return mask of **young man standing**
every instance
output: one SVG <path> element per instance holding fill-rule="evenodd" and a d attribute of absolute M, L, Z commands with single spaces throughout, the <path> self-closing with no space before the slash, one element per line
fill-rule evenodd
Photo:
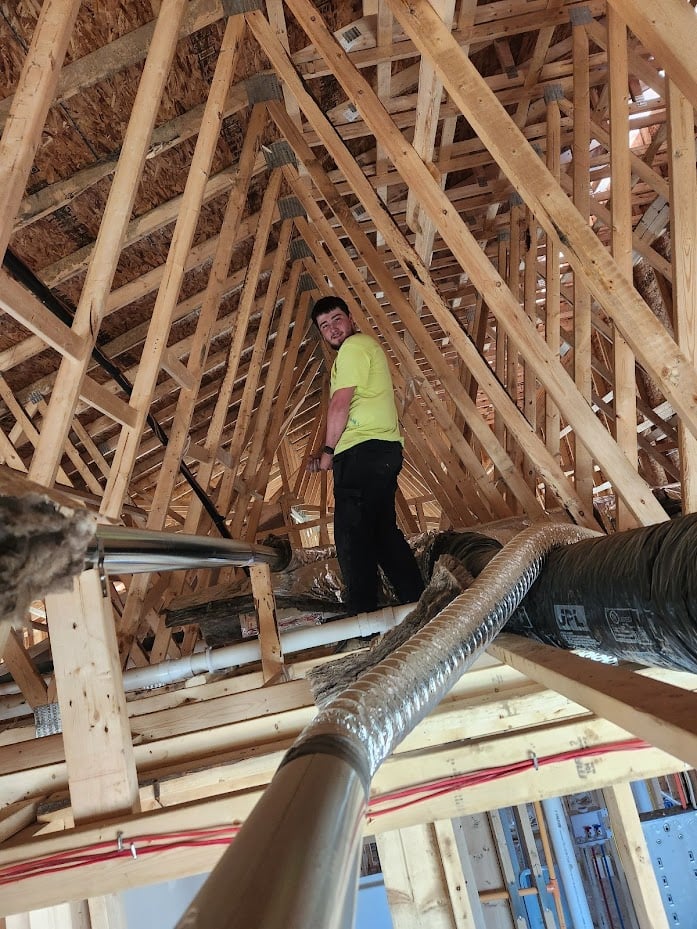
<path fill-rule="evenodd" d="M 309 471 L 334 470 L 334 530 L 337 555 L 347 590 L 348 608 L 353 613 L 374 611 L 378 606 L 378 564 L 382 568 L 402 604 L 418 600 L 424 588 L 418 565 L 410 548 L 396 523 L 395 502 L 398 474 L 401 469 L 403 440 L 400 433 L 393 389 L 387 359 L 379 344 L 371 337 L 356 331 L 346 303 L 338 297 L 329 296 L 318 299 L 311 312 L 323 340 L 338 353 L 331 370 L 330 395 L 324 447 L 308 462 Z"/>

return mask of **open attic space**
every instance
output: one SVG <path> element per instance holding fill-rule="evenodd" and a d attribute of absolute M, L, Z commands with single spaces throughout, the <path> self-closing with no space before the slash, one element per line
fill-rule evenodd
<path fill-rule="evenodd" d="M 244 821 L 295 737 L 316 712 L 304 672 L 334 655 L 327 641 L 284 656 L 281 582 L 267 564 L 105 573 L 103 542 L 92 543 L 90 566 L 63 590 L 51 590 L 52 578 L 80 570 L 82 536 L 115 528 L 234 540 L 251 550 L 284 543 L 311 560 L 332 555 L 334 502 L 331 475 L 307 471 L 308 456 L 322 443 L 332 357 L 309 319 L 314 300 L 333 293 L 348 302 L 357 327 L 378 339 L 389 359 L 405 445 L 396 503 L 399 526 L 411 539 L 473 529 L 505 543 L 533 523 L 565 523 L 611 536 L 697 511 L 697 182 L 695 136 L 697 17 L 692 0 L 79 0 L 9 0 L 0 4 L 0 495 L 2 508 L 0 657 L 0 883 L 20 864 L 125 835 L 172 834 Z M 496 813 L 503 795 L 487 781 L 456 784 L 447 793 L 377 814 L 378 804 L 424 783 L 535 758 L 535 766 L 506 780 L 505 801 L 512 807 L 603 788 L 640 929 L 668 926 L 627 782 L 663 778 L 679 771 L 689 799 L 697 755 L 694 673 L 678 668 L 604 665 L 505 633 L 375 776 L 371 819 L 395 901 L 405 892 L 394 868 L 409 828 L 419 827 L 452 912 L 447 926 L 506 929 L 522 914 L 507 880 L 495 818 L 489 820 L 506 916 L 484 915 L 486 882 L 456 891 L 451 820 Z M 114 894 L 129 886 L 199 873 L 213 866 L 223 847 L 200 843 L 105 866 L 93 856 L 69 872 L 38 870 L 1 886 L 0 911 L 10 929 L 36 924 L 16 915 L 89 898 L 90 920 L 118 929 Z M 142 673 L 241 639 L 252 626 L 260 632 L 255 664 L 199 671 L 189 682 L 123 692 L 121 674 Z M 332 608 L 304 601 L 285 619 L 340 613 L 339 593 Z M 13 559 L 20 548 L 36 560 L 26 585 Z M 432 926 L 411 884 L 420 926 Z M 393 907 L 395 929 L 414 917 Z M 534 846 L 519 810 L 521 841 Z"/>

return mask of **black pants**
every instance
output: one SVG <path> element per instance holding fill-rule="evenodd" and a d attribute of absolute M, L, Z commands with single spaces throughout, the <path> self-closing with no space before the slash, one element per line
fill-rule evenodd
<path fill-rule="evenodd" d="M 352 613 L 373 611 L 378 607 L 378 564 L 382 568 L 396 592 L 399 602 L 406 603 L 418 600 L 424 588 L 420 572 L 412 551 L 396 524 L 395 501 L 398 474 L 402 466 L 402 448 L 399 442 L 369 440 L 337 455 L 333 464 L 335 505 L 334 520 L 335 541 L 339 563 L 347 591 L 348 606 Z"/>

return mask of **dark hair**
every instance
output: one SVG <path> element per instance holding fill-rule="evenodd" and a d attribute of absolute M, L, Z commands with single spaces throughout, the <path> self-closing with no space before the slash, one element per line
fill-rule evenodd
<path fill-rule="evenodd" d="M 311 312 L 312 321 L 316 326 L 318 316 L 330 312 L 335 309 L 341 310 L 345 315 L 350 316 L 350 312 L 347 303 L 342 299 L 337 296 L 330 295 L 320 298 L 315 302 Z"/>

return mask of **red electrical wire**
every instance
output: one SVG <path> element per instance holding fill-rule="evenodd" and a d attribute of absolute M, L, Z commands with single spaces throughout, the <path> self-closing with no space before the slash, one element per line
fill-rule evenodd
<path fill-rule="evenodd" d="M 446 779 L 430 782 L 396 791 L 371 799 L 369 814 L 370 819 L 406 808 L 416 803 L 471 786 L 492 782 L 530 768 L 537 768 L 555 763 L 619 751 L 643 749 L 650 745 L 639 738 L 620 742 L 608 743 L 604 745 L 571 750 L 542 757 L 534 757 L 494 768 L 482 769 L 462 775 L 454 775 Z M 402 798 L 414 797 L 402 803 L 395 804 L 383 809 L 376 809 L 375 806 Z"/>
<path fill-rule="evenodd" d="M 241 824 L 143 835 L 89 844 L 83 848 L 66 850 L 0 868 L 0 886 L 32 877 L 64 871 L 126 857 L 134 857 L 177 849 L 229 844 L 241 829 Z M 448 793 L 501 779 L 523 771 L 565 761 L 620 751 L 644 749 L 650 745 L 639 738 L 539 757 L 535 756 L 508 764 L 444 778 L 389 792 L 372 798 L 369 805 L 368 818 L 372 819 Z M 383 804 L 392 804 L 380 809 Z"/>

